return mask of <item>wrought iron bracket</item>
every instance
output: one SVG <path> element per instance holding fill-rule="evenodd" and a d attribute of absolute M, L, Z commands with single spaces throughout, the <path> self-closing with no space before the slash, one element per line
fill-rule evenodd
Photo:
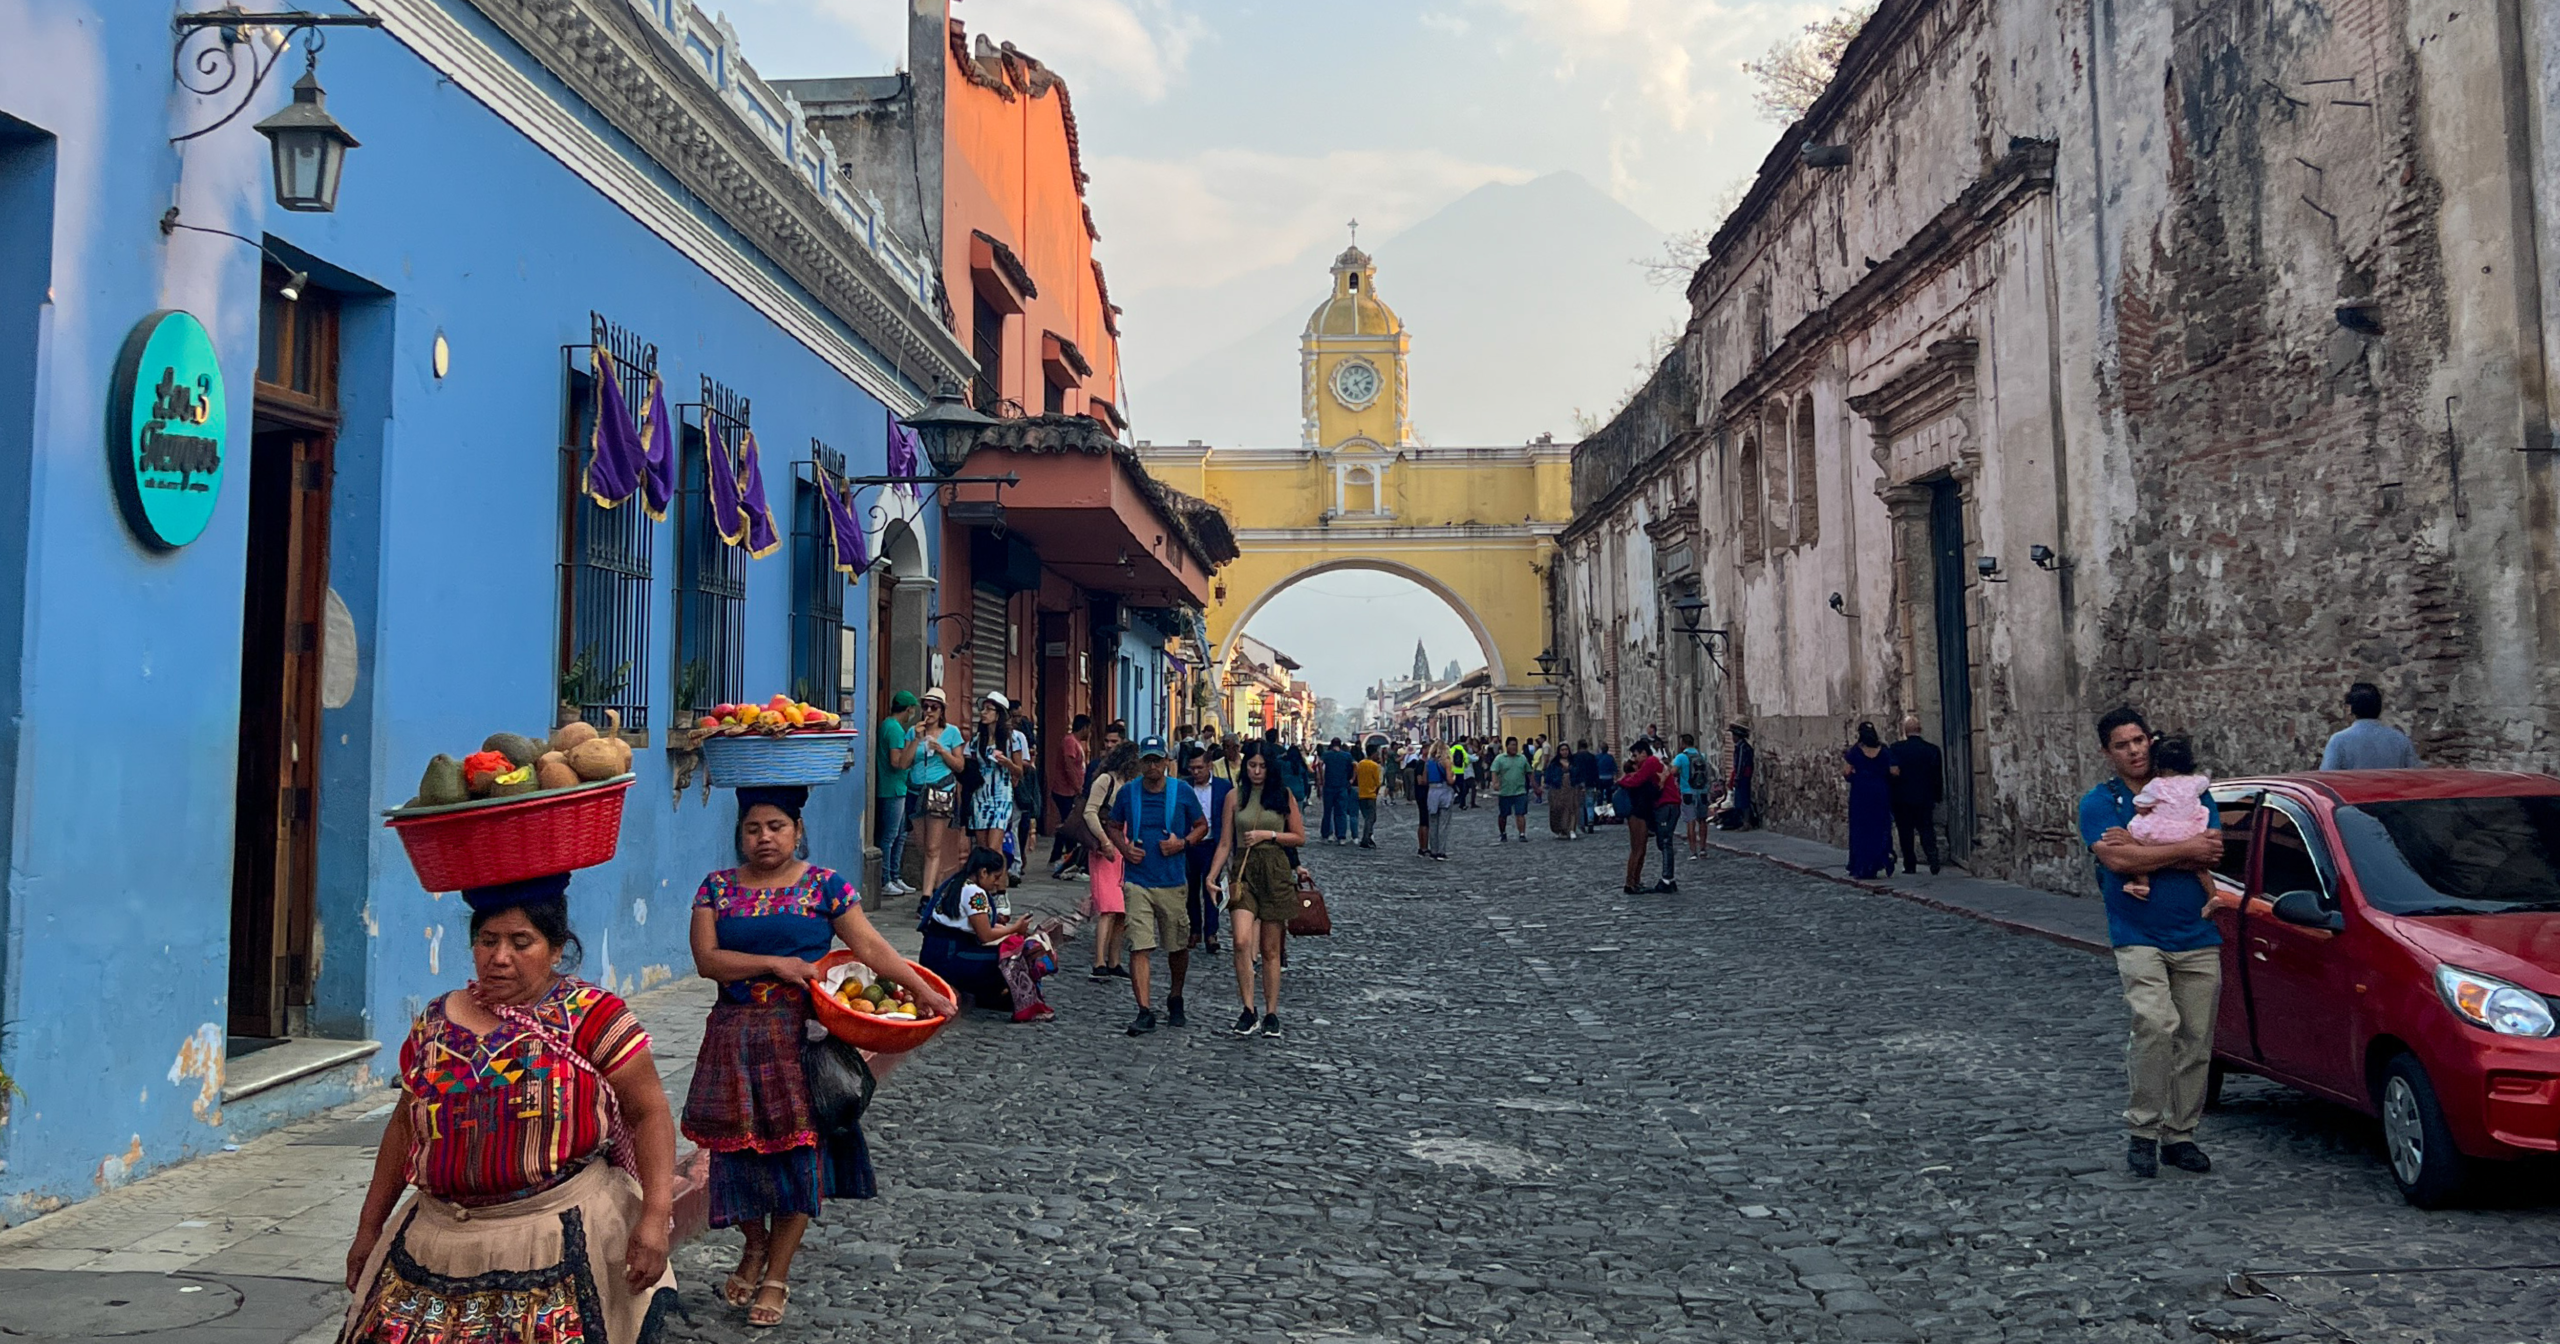
<path fill-rule="evenodd" d="M 171 139 L 178 144 L 207 135 L 236 119 L 251 103 L 297 34 L 302 36 L 307 60 L 314 60 L 325 44 L 325 29 L 339 27 L 381 28 L 383 18 L 367 13 L 329 14 L 298 10 L 253 12 L 234 5 L 215 10 L 178 14 L 171 19 L 175 41 L 172 60 L 173 78 L 182 89 L 201 97 L 220 97 L 239 83 L 244 65 L 237 49 L 250 43 L 248 28 L 278 29 L 283 37 L 262 61 L 253 45 L 247 56 L 248 82 L 237 103 L 211 124 Z M 209 31 L 215 35 L 214 43 L 198 45 L 193 40 Z"/>

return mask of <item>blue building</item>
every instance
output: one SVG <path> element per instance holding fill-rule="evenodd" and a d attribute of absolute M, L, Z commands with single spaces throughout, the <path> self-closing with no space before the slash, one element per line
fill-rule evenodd
<path fill-rule="evenodd" d="M 280 210 L 261 120 L 287 105 L 305 37 L 254 27 L 171 33 L 171 6 L 131 0 L 58 0 L 18 7 L 0 57 L 0 670 L 0 1070 L 0 1223 L 18 1221 L 328 1104 L 381 1077 L 412 1012 L 471 973 L 460 900 L 422 890 L 379 812 L 408 800 L 430 755 L 613 710 L 637 749 L 619 857 L 572 887 L 587 976 L 631 992 L 688 972 L 686 917 L 698 877 L 731 861 L 731 806 L 706 794 L 669 736 L 704 705 L 792 691 L 868 726 L 885 687 L 922 684 L 937 527 L 915 493 L 866 496 L 868 573 L 842 581 L 818 518 L 812 467 L 880 474 L 893 418 L 974 369 L 939 310 L 933 261 L 900 241 L 713 23 L 679 0 L 364 0 L 381 28 L 331 28 L 316 67 L 329 113 L 355 137 L 333 212 Z M 579 494 L 601 344 L 636 410 L 655 375 L 674 422 L 683 486 L 663 522 Z M 751 429 L 782 545 L 759 560 L 717 540 L 702 499 L 705 433 L 736 443 Z M 814 799 L 808 825 L 820 860 L 858 867 L 865 778 Z"/>

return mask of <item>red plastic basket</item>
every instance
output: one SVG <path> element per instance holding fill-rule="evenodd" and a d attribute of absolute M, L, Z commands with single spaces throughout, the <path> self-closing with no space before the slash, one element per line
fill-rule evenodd
<path fill-rule="evenodd" d="M 940 1015 L 910 1021 L 858 1014 L 813 987 L 809 994 L 814 1016 L 837 1038 L 874 1053 L 899 1053 L 915 1049 L 936 1033 L 949 1019 Z M 911 961 L 908 965 L 947 997 L 953 993 L 947 982 L 927 968 Z M 840 949 L 822 958 L 818 964 L 822 971 L 855 959 L 852 951 Z"/>
<path fill-rule="evenodd" d="M 497 885 L 602 864 L 615 855 L 626 794 L 634 779 L 626 775 L 618 780 L 510 801 L 410 817 L 393 816 L 384 823 L 400 837 L 423 888 L 438 892 Z"/>

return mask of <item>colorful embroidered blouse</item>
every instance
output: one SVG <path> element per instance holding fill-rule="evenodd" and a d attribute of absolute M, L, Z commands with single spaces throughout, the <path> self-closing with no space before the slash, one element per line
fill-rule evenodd
<path fill-rule="evenodd" d="M 789 886 L 764 888 L 742 885 L 735 869 L 715 872 L 704 878 L 693 906 L 713 912 L 717 945 L 724 950 L 759 956 L 786 956 L 814 962 L 825 955 L 833 943 L 833 920 L 857 906 L 860 898 L 848 881 L 835 871 L 810 864 L 799 881 Z M 723 983 L 722 994 L 734 1001 L 749 1001 L 755 981 Z"/>
<path fill-rule="evenodd" d="M 540 999 L 525 1007 L 529 1015 L 594 1066 L 592 1073 L 556 1056 L 547 1032 L 502 1018 L 486 1035 L 476 1035 L 447 1016 L 441 994 L 419 1015 L 400 1051 L 400 1075 L 413 1128 L 408 1180 L 436 1197 L 473 1207 L 505 1202 L 547 1189 L 599 1153 L 609 1140 L 609 1101 L 603 1079 L 649 1046 L 649 1036 L 621 998 L 592 984 L 565 975 Z"/>

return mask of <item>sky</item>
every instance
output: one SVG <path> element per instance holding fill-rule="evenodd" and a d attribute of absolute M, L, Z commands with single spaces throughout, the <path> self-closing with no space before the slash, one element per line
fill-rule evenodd
<path fill-rule="evenodd" d="M 1150 359 L 1171 365 L 1198 336 L 1186 299 L 1336 240 L 1356 215 L 1364 245 L 1386 240 L 1478 186 L 1573 170 L 1666 234 L 1713 226 L 1717 204 L 1756 169 L 1780 129 L 1757 115 L 1741 64 L 1834 6 L 1799 0 L 957 0 L 952 12 L 973 33 L 1011 41 L 1061 74 L 1073 92 L 1101 261 L 1125 315 L 1123 353 L 1131 381 L 1143 381 Z M 886 73 L 902 64 L 905 0 L 711 0 L 735 26 L 748 60 L 767 79 Z M 1302 641 L 1274 640 L 1301 660 L 1323 695 L 1357 693 L 1342 637 L 1309 627 Z M 1437 601 L 1417 590 L 1367 603 L 1400 628 L 1437 614 L 1463 630 Z M 1253 631 L 1260 636 L 1309 598 L 1292 593 L 1266 606 Z M 1619 388 L 1598 386 L 1576 404 L 1606 405 Z M 1334 572 L 1307 585 L 1348 590 L 1351 577 Z M 1294 426 L 1274 426 L 1270 442 L 1292 442 Z"/>

